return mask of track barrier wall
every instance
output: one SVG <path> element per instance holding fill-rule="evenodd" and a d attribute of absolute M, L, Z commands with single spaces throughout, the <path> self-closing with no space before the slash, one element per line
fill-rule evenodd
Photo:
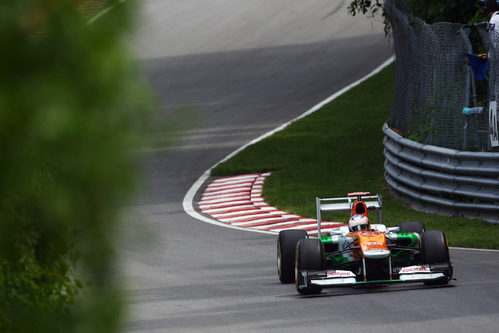
<path fill-rule="evenodd" d="M 466 152 L 419 143 L 403 138 L 385 124 L 383 128 L 384 135 L 385 179 L 392 193 L 418 210 L 446 215 L 483 219 L 490 222 L 499 223 L 499 154 L 487 152 Z"/>

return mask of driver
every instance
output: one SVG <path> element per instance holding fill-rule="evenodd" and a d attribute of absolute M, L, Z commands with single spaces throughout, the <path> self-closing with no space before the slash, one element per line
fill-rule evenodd
<path fill-rule="evenodd" d="M 369 230 L 369 220 L 367 216 L 359 214 L 356 214 L 351 217 L 348 224 L 351 232 L 365 230 Z"/>

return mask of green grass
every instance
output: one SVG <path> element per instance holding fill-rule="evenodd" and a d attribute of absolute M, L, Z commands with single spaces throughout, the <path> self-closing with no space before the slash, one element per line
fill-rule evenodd
<path fill-rule="evenodd" d="M 266 180 L 263 194 L 266 201 L 282 210 L 303 216 L 315 218 L 315 197 L 326 197 L 343 196 L 352 191 L 367 191 L 383 195 L 383 209 L 384 223 L 392 227 L 401 221 L 418 220 L 423 222 L 428 229 L 439 229 L 445 232 L 449 240 L 449 245 L 456 246 L 499 249 L 499 225 L 458 217 L 450 217 L 414 211 L 407 205 L 391 196 L 384 181 L 383 133 L 381 129 L 389 114 L 393 97 L 394 66 L 392 65 L 313 114 L 292 124 L 285 129 L 258 143 L 250 146 L 240 153 L 212 170 L 212 175 L 219 176 L 271 171 L 272 175 Z M 330 220 L 346 222 L 348 213 L 325 216 Z"/>

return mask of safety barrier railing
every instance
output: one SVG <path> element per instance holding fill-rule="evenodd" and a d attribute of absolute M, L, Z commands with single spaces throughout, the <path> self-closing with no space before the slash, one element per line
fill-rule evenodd
<path fill-rule="evenodd" d="M 403 200 L 412 205 L 415 209 L 449 215 L 483 219 L 490 222 L 499 223 L 499 153 L 489 152 L 468 152 L 421 144 L 402 137 L 385 124 L 383 128 L 384 135 L 385 178 L 390 190 Z"/>

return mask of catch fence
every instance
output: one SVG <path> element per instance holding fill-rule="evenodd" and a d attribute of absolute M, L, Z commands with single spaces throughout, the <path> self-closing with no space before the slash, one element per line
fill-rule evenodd
<path fill-rule="evenodd" d="M 489 102 L 499 98 L 499 87 L 496 83 L 499 63 L 494 44 L 490 42 L 487 24 L 475 27 L 488 53 L 488 92 L 486 90 L 484 98 L 476 100 L 474 95 L 476 80 L 472 74 L 466 53 L 473 54 L 472 44 L 469 38 L 470 29 L 465 29 L 462 24 L 443 22 L 428 24 L 416 17 L 409 15 L 398 5 L 399 1 L 386 0 L 385 9 L 392 27 L 396 57 L 395 97 L 388 124 L 407 138 L 420 143 L 453 149 L 472 151 L 499 151 L 489 136 L 493 133 L 489 119 Z M 462 109 L 482 106 L 481 113 L 465 114 Z M 487 88 L 485 84 L 477 82 Z"/>
<path fill-rule="evenodd" d="M 487 24 L 465 29 L 462 24 L 446 23 L 427 24 L 421 20 L 407 14 L 401 6 L 403 1 L 385 0 L 385 9 L 392 27 L 396 57 L 395 95 L 390 116 L 384 127 L 385 178 L 390 191 L 416 209 L 440 214 L 482 219 L 499 224 L 499 151 L 494 142 L 497 137 L 497 118 L 490 117 L 498 110 L 495 102 L 499 97 L 499 56 L 499 38 L 490 34 Z M 487 64 L 486 81 L 476 82 L 466 53 L 474 56 L 470 36 L 471 29 L 475 29 L 487 54 Z"/>

